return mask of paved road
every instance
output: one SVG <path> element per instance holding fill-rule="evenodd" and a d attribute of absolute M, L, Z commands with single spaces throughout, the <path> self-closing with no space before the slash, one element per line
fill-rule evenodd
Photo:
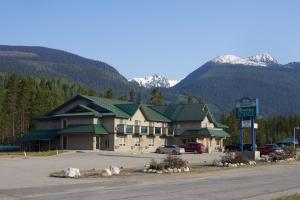
<path fill-rule="evenodd" d="M 138 167 L 142 167 L 149 162 L 151 158 L 157 159 L 161 159 L 166 156 L 162 154 L 147 153 L 141 154 L 132 154 L 103 151 L 101 152 L 69 152 L 58 156 L 44 157 L 32 157 L 28 159 L 20 158 L 8 158 L 10 159 L 0 158 L 0 189 L 45 186 L 67 184 L 71 184 L 74 182 L 69 179 L 55 179 L 48 177 L 51 172 L 64 170 L 69 167 L 73 167 L 81 169 L 91 169 L 95 168 L 102 169 L 109 167 L 109 165 L 113 165 L 122 166 L 126 168 Z M 181 156 L 191 163 L 196 163 L 211 162 L 216 159 L 220 159 L 220 153 L 216 153 L 212 154 L 185 154 Z M 80 180 L 77 182 L 83 183 L 94 182 L 94 180 Z"/>
<path fill-rule="evenodd" d="M 246 199 L 250 200 L 257 199 L 267 200 L 278 196 L 300 192 L 300 162 L 286 164 L 280 164 L 273 166 L 263 166 L 252 168 L 244 168 L 206 173 L 197 175 L 175 176 L 159 175 L 154 179 L 113 179 L 99 182 L 89 183 L 83 183 L 71 185 L 51 186 L 36 188 L 10 189 L 0 190 L 0 197 L 14 197 L 24 199 L 56 199 L 75 199 L 91 199 L 112 200 L 121 199 L 146 200 L 150 199 L 165 200 L 183 199 L 222 200 L 237 199 L 235 200 Z"/>

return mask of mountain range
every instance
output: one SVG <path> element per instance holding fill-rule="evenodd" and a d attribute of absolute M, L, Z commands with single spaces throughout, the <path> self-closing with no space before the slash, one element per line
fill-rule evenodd
<path fill-rule="evenodd" d="M 281 64 L 273 57 L 269 54 L 265 53 L 243 58 L 233 55 L 227 55 L 219 56 L 207 62 L 189 74 L 183 79 L 179 81 L 173 80 L 169 80 L 165 77 L 157 74 L 143 78 L 134 78 L 128 80 L 123 76 L 112 66 L 104 62 L 88 59 L 65 51 L 41 47 L 0 45 L 0 72 L 5 73 L 16 73 L 19 75 L 50 78 L 55 77 L 59 77 L 76 82 L 82 85 L 103 93 L 107 88 L 112 88 L 116 97 L 123 95 L 129 96 L 130 90 L 140 95 L 141 99 L 145 102 L 149 99 L 150 89 L 154 87 L 161 87 L 167 103 L 178 102 L 186 102 L 187 96 L 191 96 L 209 103 L 217 113 L 228 113 L 234 108 L 235 102 L 239 98 L 247 96 L 254 97 L 258 97 L 260 101 L 261 115 L 268 117 L 274 115 L 292 115 L 300 113 L 300 62 L 293 62 L 286 64 Z"/>
<path fill-rule="evenodd" d="M 300 62 L 293 62 L 286 64 L 280 64 L 269 54 L 264 53 L 246 58 L 241 58 L 234 55 L 228 55 L 220 56 L 209 61 L 191 73 L 179 83 L 171 89 L 187 95 L 197 96 L 201 96 L 204 100 L 216 105 L 223 112 L 230 112 L 234 107 L 235 101 L 240 98 L 249 96 L 259 98 L 260 102 L 260 107 L 262 116 L 283 115 L 295 115 L 300 113 Z"/>
<path fill-rule="evenodd" d="M 18 46 L 0 45 L 0 72 L 5 73 L 15 73 L 24 76 L 42 77 L 49 78 L 58 77 L 73 81 L 91 89 L 93 89 L 102 93 L 108 89 L 112 88 L 116 98 L 125 95 L 129 97 L 129 92 L 134 91 L 135 97 L 140 99 L 145 102 L 149 99 L 150 90 L 148 88 L 142 87 L 136 82 L 129 81 L 115 69 L 115 68 L 104 62 L 85 58 L 75 54 L 60 50 L 36 46 Z M 185 101 L 186 96 L 165 90 L 164 95 L 167 102 L 172 102 Z"/>

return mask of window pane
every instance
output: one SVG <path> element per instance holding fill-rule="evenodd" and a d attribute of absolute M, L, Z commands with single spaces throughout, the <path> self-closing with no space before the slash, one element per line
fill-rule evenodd
<path fill-rule="evenodd" d="M 133 133 L 133 125 L 127 125 L 126 129 L 126 133 Z"/>
<path fill-rule="evenodd" d="M 148 127 L 146 126 L 142 126 L 141 129 L 141 133 L 148 133 Z"/>

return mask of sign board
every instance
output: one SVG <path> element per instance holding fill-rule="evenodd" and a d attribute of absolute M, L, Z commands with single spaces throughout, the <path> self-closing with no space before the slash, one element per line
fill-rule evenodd
<path fill-rule="evenodd" d="M 251 120 L 243 120 L 242 123 L 242 128 L 251 128 Z M 258 124 L 256 123 L 254 123 L 254 128 L 257 129 L 258 128 Z"/>
<path fill-rule="evenodd" d="M 258 116 L 259 114 L 259 102 L 257 98 L 252 98 L 246 97 L 248 98 L 243 98 L 237 101 L 236 104 L 236 117 L 239 119 L 243 119 L 254 118 Z"/>

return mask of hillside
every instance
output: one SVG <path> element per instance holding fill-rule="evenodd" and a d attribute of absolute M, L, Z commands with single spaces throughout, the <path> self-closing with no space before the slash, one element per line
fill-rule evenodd
<path fill-rule="evenodd" d="M 121 94 L 128 92 L 132 88 L 137 88 L 138 86 L 128 82 L 115 68 L 103 62 L 84 58 L 74 54 L 59 50 L 41 47 L 15 46 L 8 46 L 0 45 L 0 72 L 9 73 L 15 72 L 20 75 L 27 75 L 37 77 L 45 77 L 49 78 L 54 77 L 60 77 L 71 80 L 99 91 L 103 91 L 110 87 L 112 87 L 116 92 Z"/>
<path fill-rule="evenodd" d="M 131 90 L 133 90 L 136 96 L 139 95 L 142 101 L 145 102 L 149 99 L 150 90 L 144 87 L 142 87 L 136 82 L 130 82 L 124 77 L 113 67 L 103 62 L 89 59 L 65 51 L 43 47 L 21 46 L 14 46 L 0 45 L 0 72 L 5 73 L 15 73 L 19 75 L 36 77 L 55 78 L 60 77 L 77 83 L 83 86 L 97 91 L 102 93 L 109 88 L 113 89 L 116 98 L 125 95 L 128 97 Z M 186 97 L 174 92 L 166 90 L 164 94 L 166 102 L 174 102 L 185 101 Z"/>
<path fill-rule="evenodd" d="M 299 82 L 300 78 L 300 63 L 296 63 L 296 62 L 285 65 L 278 64 L 276 60 L 265 60 L 267 62 L 255 61 L 248 59 L 241 59 L 237 57 L 229 56 L 223 56 L 208 62 L 191 73 L 172 89 L 187 95 L 200 96 L 205 100 L 218 106 L 219 109 L 224 112 L 228 112 L 234 108 L 235 102 L 238 99 L 245 96 L 258 97 L 260 101 L 261 114 L 266 117 L 273 115 L 291 115 L 300 113 L 300 86 Z"/>

